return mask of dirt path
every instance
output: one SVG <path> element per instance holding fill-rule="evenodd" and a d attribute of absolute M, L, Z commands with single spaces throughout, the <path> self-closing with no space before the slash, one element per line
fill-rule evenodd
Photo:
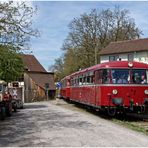
<path fill-rule="evenodd" d="M 131 146 L 135 147 L 136 146 L 148 146 L 148 136 L 142 134 L 128 129 L 113 123 L 110 121 L 101 118 L 90 113 L 84 111 L 70 104 L 65 103 L 61 100 L 55 100 L 57 101 L 43 102 L 25 104 L 25 109 L 21 110 L 10 118 L 8 118 L 4 121 L 0 123 L 0 146 L 37 146 L 35 147 L 44 146 L 49 146 L 47 147 L 54 146 L 61 147 L 72 146 L 100 146 L 98 147 L 105 146 L 127 146 L 125 147 Z"/>

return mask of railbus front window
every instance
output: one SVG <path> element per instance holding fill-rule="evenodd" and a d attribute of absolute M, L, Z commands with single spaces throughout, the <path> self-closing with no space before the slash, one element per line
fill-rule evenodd
<path fill-rule="evenodd" d="M 112 69 L 111 71 L 112 83 L 115 84 L 126 84 L 130 83 L 130 74 L 128 69 Z"/>
<path fill-rule="evenodd" d="M 132 77 L 132 83 L 135 84 L 148 84 L 148 71 L 144 69 L 132 69 L 132 73 L 131 71 Z"/>

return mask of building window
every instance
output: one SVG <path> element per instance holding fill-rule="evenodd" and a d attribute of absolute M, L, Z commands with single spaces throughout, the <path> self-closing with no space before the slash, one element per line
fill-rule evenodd
<path fill-rule="evenodd" d="M 113 55 L 109 56 L 109 61 L 117 61 L 119 57 L 118 55 Z"/>
<path fill-rule="evenodd" d="M 134 56 L 131 52 L 129 55 L 128 53 L 128 61 L 133 61 L 134 60 Z"/>

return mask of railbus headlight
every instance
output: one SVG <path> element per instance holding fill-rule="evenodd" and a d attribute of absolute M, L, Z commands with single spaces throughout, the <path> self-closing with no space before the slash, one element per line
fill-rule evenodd
<path fill-rule="evenodd" d="M 148 90 L 145 90 L 144 92 L 147 96 L 148 94 Z"/>
<path fill-rule="evenodd" d="M 133 67 L 133 63 L 131 62 L 129 62 L 128 65 L 129 67 Z"/>
<path fill-rule="evenodd" d="M 115 89 L 111 91 L 113 92 L 112 93 L 115 95 L 119 92 Z"/>

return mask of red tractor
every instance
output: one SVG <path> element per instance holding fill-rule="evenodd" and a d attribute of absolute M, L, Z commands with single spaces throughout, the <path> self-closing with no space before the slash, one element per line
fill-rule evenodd
<path fill-rule="evenodd" d="M 12 98 L 9 92 L 8 91 L 7 87 L 7 83 L 3 81 L 0 81 L 0 120 L 4 120 L 5 118 L 5 116 L 11 116 L 12 114 L 12 109 L 13 107 L 12 102 Z"/>

